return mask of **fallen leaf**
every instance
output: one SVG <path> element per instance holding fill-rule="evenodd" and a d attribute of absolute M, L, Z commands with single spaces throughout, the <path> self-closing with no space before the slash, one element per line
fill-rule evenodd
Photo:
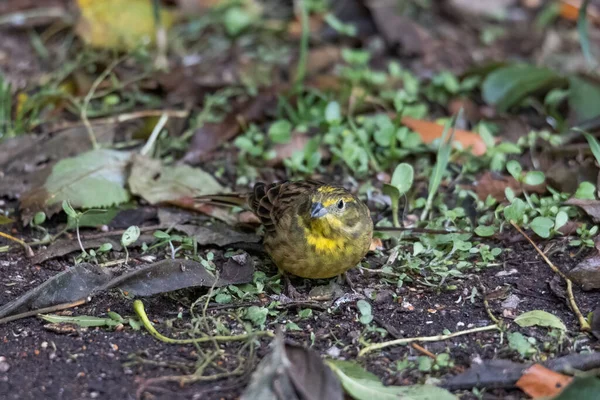
<path fill-rule="evenodd" d="M 444 130 L 444 126 L 433 122 L 421 120 L 409 117 L 402 117 L 401 121 L 403 124 L 419 134 L 423 142 L 428 144 L 439 138 L 441 138 Z M 470 148 L 472 153 L 477 156 L 485 155 L 487 148 L 483 140 L 479 134 L 472 132 L 458 129 L 454 129 L 454 134 L 453 141 L 461 144 L 462 148 L 466 149 Z"/>
<path fill-rule="evenodd" d="M 109 281 L 112 275 L 109 269 L 86 263 L 82 263 L 73 266 L 47 280 L 40 285 L 30 290 L 18 298 L 0 307 L 0 318 L 10 315 L 51 306 L 64 303 L 68 303 L 83 299 L 90 295 L 94 289 Z"/>
<path fill-rule="evenodd" d="M 594 252 L 581 261 L 572 269 L 566 274 L 572 281 L 581 286 L 584 291 L 600 288 L 600 251 L 598 249 L 600 241 L 596 240 L 596 248 Z"/>
<path fill-rule="evenodd" d="M 574 198 L 570 198 L 563 204 L 567 205 L 576 206 L 584 210 L 587 215 L 591 218 L 593 222 L 598 223 L 600 222 L 600 200 L 578 199 Z"/>
<path fill-rule="evenodd" d="M 562 18 L 573 21 L 577 21 L 579 16 L 580 9 L 582 4 L 582 0 L 560 0 L 560 6 L 559 13 Z M 589 3 L 587 9 L 587 15 L 590 20 L 597 24 L 600 23 L 600 11 L 596 5 L 592 3 Z"/>
<path fill-rule="evenodd" d="M 125 187 L 127 166 L 131 156 L 129 152 L 105 149 L 97 149 L 74 157 L 62 159 L 53 166 L 49 175 L 43 184 L 25 193 L 20 201 L 20 207 L 23 220 L 27 223 L 38 211 L 44 211 L 47 216 L 51 216 L 61 209 L 61 205 L 64 200 L 68 200 L 74 208 L 104 208 L 123 203 L 130 199 L 130 195 Z"/>
<path fill-rule="evenodd" d="M 409 56 L 428 54 L 433 50 L 433 41 L 431 36 L 427 30 L 411 19 L 405 16 L 401 15 L 398 2 L 391 0 L 369 0 L 365 2 L 372 16 L 378 31 L 384 39 L 388 47 L 396 50 L 398 54 Z"/>
<path fill-rule="evenodd" d="M 101 1 L 91 0 L 76 0 L 81 14 L 76 27 L 76 32 L 87 45 L 98 48 L 103 48 L 126 51 L 131 51 L 142 45 L 154 44 L 156 39 L 156 26 L 154 15 L 153 2 L 145 0 L 105 0 Z M 167 29 L 174 23 L 174 17 L 169 11 L 162 9 L 160 13 L 160 19 L 163 26 Z"/>
<path fill-rule="evenodd" d="M 145 200 L 151 204 L 155 204 L 178 199 L 184 197 L 204 195 L 204 194 L 223 193 L 227 191 L 209 174 L 201 169 L 191 167 L 186 165 L 172 166 L 166 166 L 162 164 L 160 160 L 153 159 L 140 155 L 134 155 L 132 161 L 131 172 L 128 181 L 129 187 L 132 194 L 141 196 Z"/>
<path fill-rule="evenodd" d="M 476 192 L 480 200 L 485 200 L 489 195 L 500 202 L 506 201 L 505 194 L 506 188 L 509 188 L 518 196 L 522 193 L 524 189 L 529 193 L 537 193 L 541 194 L 546 192 L 546 188 L 545 184 L 533 186 L 527 185 L 522 185 L 511 176 L 506 176 L 499 173 L 488 171 L 481 175 L 477 181 L 472 185 L 464 185 L 463 187 L 468 188 Z"/>
<path fill-rule="evenodd" d="M 150 264 L 122 275 L 112 280 L 96 290 L 101 291 L 118 288 L 135 296 L 150 296 L 156 294 L 193 287 L 218 287 L 251 282 L 254 271 L 254 262 L 252 257 L 245 257 L 242 264 L 232 258 L 226 260 L 220 270 L 218 279 L 200 263 L 192 260 L 176 259 L 169 259 Z"/>
<path fill-rule="evenodd" d="M 37 316 L 43 320 L 49 322 L 53 324 L 73 324 L 82 327 L 101 327 L 103 326 L 114 327 L 122 323 L 111 318 L 107 317 L 106 318 L 91 316 L 84 315 L 80 316 L 66 316 L 47 314 L 48 315 L 41 314 Z"/>
<path fill-rule="evenodd" d="M 559 393 L 571 382 L 573 378 L 553 371 L 539 364 L 534 364 L 526 370 L 521 378 L 517 381 L 516 386 L 528 395 L 534 399 L 543 398 L 549 396 L 554 396 Z"/>
<path fill-rule="evenodd" d="M 267 112 L 275 106 L 277 98 L 273 90 L 267 90 L 260 93 L 256 96 L 238 105 L 218 123 L 205 123 L 195 132 L 187 152 L 182 160 L 187 164 L 196 165 L 203 161 L 204 157 L 224 143 L 234 138 L 241 132 L 242 128 L 241 124 L 256 123 L 265 118 Z"/>
<path fill-rule="evenodd" d="M 501 112 L 505 112 L 528 96 L 535 94 L 544 93 L 552 89 L 557 88 L 564 87 L 567 83 L 566 79 L 549 69 L 525 64 L 518 64 L 499 68 L 490 73 L 485 79 L 482 85 L 482 96 L 486 103 L 493 105 Z"/>
<path fill-rule="evenodd" d="M 187 225 L 176 225 L 174 229 L 194 238 L 198 244 L 203 246 L 208 245 L 215 245 L 221 247 L 229 246 L 235 243 L 258 243 L 261 238 L 254 234 L 241 232 L 237 231 L 222 223 L 215 223 L 209 226 Z"/>
<path fill-rule="evenodd" d="M 554 328 L 564 331 L 568 330 L 567 329 L 563 322 L 556 316 L 545 311 L 541 310 L 535 310 L 526 312 L 516 317 L 513 321 L 522 327 L 538 326 Z"/>
<path fill-rule="evenodd" d="M 319 354 L 313 350 L 299 346 L 285 343 L 282 335 L 278 334 L 272 343 L 272 351 L 259 364 L 252 376 L 250 383 L 241 396 L 240 400 L 315 400 L 319 399 L 340 400 L 344 398 L 339 380 L 323 362 Z"/>
<path fill-rule="evenodd" d="M 373 252 L 373 251 L 380 250 L 384 249 L 383 243 L 381 239 L 376 237 L 374 237 L 373 239 L 372 237 L 371 244 L 369 250 Z"/>
<path fill-rule="evenodd" d="M 354 362 L 331 360 L 326 362 L 333 370 L 340 380 L 345 391 L 357 400 L 372 400 L 376 397 L 378 400 L 417 399 L 455 400 L 459 399 L 455 395 L 444 389 L 431 385 L 393 386 L 384 386 L 377 376 L 367 371 Z"/>
<path fill-rule="evenodd" d="M 294 153 L 298 151 L 303 151 L 312 138 L 310 136 L 302 133 L 294 132 L 289 142 L 276 145 L 272 147 L 275 152 L 275 157 L 266 161 L 266 165 L 273 167 L 281 165 L 284 159 L 288 159 L 293 156 Z M 321 156 L 321 160 L 328 159 L 330 155 L 329 151 L 320 145 L 319 150 Z"/>
<path fill-rule="evenodd" d="M 150 264 L 115 277 L 109 269 L 86 263 L 78 264 L 58 274 L 14 300 L 0 307 L 0 318 L 19 313 L 65 303 L 70 303 L 107 290 L 117 288 L 136 296 L 149 296 L 155 294 L 197 286 L 218 287 L 251 282 L 254 271 L 254 262 L 250 256 L 227 259 L 221 268 L 218 279 L 200 263 L 191 260 L 177 259 L 169 259 Z"/>
<path fill-rule="evenodd" d="M 92 149 L 92 144 L 85 128 L 81 127 L 68 129 L 53 135 L 45 135 L 38 137 L 31 135 L 22 135 L 18 137 L 5 140 L 0 144 L 0 196 L 15 198 L 32 189 L 41 186 L 52 170 L 52 166 L 61 159 L 74 156 Z M 103 145 L 108 145 L 112 143 L 115 134 L 114 125 L 110 124 L 103 125 L 92 125 L 97 142 Z"/>

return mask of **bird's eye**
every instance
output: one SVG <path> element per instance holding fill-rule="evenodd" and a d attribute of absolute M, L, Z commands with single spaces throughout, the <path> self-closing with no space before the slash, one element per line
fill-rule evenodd
<path fill-rule="evenodd" d="M 337 204 L 338 209 L 342 210 L 344 208 L 345 204 L 343 200 L 339 200 L 339 202 Z"/>

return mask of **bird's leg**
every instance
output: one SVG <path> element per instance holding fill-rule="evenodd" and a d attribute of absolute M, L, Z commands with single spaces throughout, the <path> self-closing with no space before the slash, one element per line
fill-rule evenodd
<path fill-rule="evenodd" d="M 356 291 L 353 283 L 350 278 L 348 273 L 346 272 L 342 273 L 344 274 L 339 275 L 338 280 L 339 284 L 340 284 L 344 283 L 341 281 L 343 281 L 349 286 L 352 291 L 356 293 Z"/>
<path fill-rule="evenodd" d="M 302 296 L 295 288 L 292 284 L 288 274 L 283 271 L 281 271 L 281 276 L 282 274 L 285 284 L 285 289 L 284 289 L 286 296 L 290 298 L 291 299 L 298 299 L 302 298 Z"/>

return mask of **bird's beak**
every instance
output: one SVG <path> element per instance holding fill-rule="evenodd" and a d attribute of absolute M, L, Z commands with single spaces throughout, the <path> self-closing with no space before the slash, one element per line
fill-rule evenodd
<path fill-rule="evenodd" d="M 312 204 L 311 208 L 311 212 L 310 214 L 311 218 L 318 218 L 322 217 L 328 213 L 328 212 L 327 208 L 323 207 L 323 203 L 317 202 Z"/>

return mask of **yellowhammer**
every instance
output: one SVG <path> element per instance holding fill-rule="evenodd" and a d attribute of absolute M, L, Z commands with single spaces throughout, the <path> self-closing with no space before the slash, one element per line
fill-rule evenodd
<path fill-rule="evenodd" d="M 289 181 L 271 184 L 257 183 L 252 193 L 244 195 L 232 195 L 200 196 L 198 200 L 233 205 L 246 205 L 258 216 L 265 228 L 264 247 L 278 268 L 286 272 L 300 277 L 314 279 L 334 277 L 357 265 L 369 250 L 373 231 L 373 225 L 368 207 L 356 197 L 343 188 L 307 179 L 306 181 Z"/>

